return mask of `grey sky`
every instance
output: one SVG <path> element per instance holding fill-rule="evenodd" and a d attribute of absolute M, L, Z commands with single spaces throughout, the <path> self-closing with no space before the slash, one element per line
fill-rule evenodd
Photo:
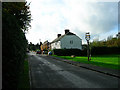
<path fill-rule="evenodd" d="M 65 29 L 70 29 L 70 31 L 74 33 L 83 39 L 83 43 L 86 43 L 85 38 L 84 40 L 85 34 L 86 32 L 90 32 L 91 36 L 91 41 L 94 39 L 99 37 L 100 40 L 104 39 L 108 36 L 117 34 L 118 30 L 118 3 L 116 2 L 96 2 L 96 0 L 91 0 L 91 3 L 90 0 L 27 0 L 28 2 L 32 2 L 31 3 L 30 7 L 33 21 L 31 23 L 32 26 L 28 33 L 27 32 L 26 36 L 29 42 L 33 42 L 35 44 L 39 42 L 39 40 L 40 38 L 43 43 L 46 40 L 50 41 L 50 42 L 56 38 L 58 33 L 63 34 Z"/>

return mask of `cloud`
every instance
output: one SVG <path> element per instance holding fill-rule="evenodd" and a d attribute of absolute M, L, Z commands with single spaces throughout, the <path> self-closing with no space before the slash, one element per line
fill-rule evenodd
<path fill-rule="evenodd" d="M 85 41 L 84 37 L 85 33 L 89 31 L 92 35 L 92 38 L 98 37 L 98 35 L 100 36 L 101 34 L 106 33 L 113 30 L 117 27 L 118 13 L 117 14 L 118 7 L 118 3 L 116 2 L 93 2 L 97 0 L 92 0 L 92 2 L 89 1 L 91 0 L 34 0 L 31 1 L 31 5 L 30 7 L 33 20 L 31 24 L 32 26 L 31 30 L 29 30 L 29 34 L 26 35 L 29 41 L 33 41 L 31 42 L 36 43 L 39 41 L 40 38 L 43 42 L 46 40 L 52 41 L 53 40 L 56 38 L 58 33 L 64 34 L 64 30 L 67 28 L 70 29 L 71 32 L 73 32 L 79 36 L 83 39 L 83 42 L 86 42 Z M 26 0 L 29 1 L 31 0 Z"/>

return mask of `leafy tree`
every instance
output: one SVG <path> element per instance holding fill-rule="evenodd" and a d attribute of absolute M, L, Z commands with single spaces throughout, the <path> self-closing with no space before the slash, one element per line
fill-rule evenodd
<path fill-rule="evenodd" d="M 40 50 L 40 46 L 38 42 L 36 45 L 32 44 L 32 43 L 31 41 L 28 47 L 28 49 L 32 51 L 33 49 L 33 51 Z"/>
<path fill-rule="evenodd" d="M 94 53 L 94 55 L 97 54 L 95 55 L 100 54 L 119 54 L 120 52 L 118 51 L 120 47 L 120 38 L 116 38 L 116 37 L 113 38 L 112 36 L 108 36 L 107 40 L 95 41 L 91 42 L 90 44 L 92 51 L 91 49 L 93 55 Z"/>
<path fill-rule="evenodd" d="M 38 42 L 36 45 L 36 48 L 40 50 L 40 46 Z"/>
<path fill-rule="evenodd" d="M 2 8 L 3 14 L 10 15 L 10 17 L 6 16 L 8 17 L 6 17 L 8 21 L 10 18 L 10 21 L 13 16 L 13 19 L 17 19 L 15 20 L 16 22 L 16 24 L 18 24 L 20 29 L 22 29 L 24 31 L 28 30 L 28 29 L 31 25 L 30 26 L 31 18 L 31 14 L 29 9 L 29 5 L 27 5 L 27 2 L 18 2 L 20 3 L 16 2 L 9 2 L 5 3 L 5 1 L 2 5 Z M 5 17 L 4 15 L 3 17 Z M 11 24 L 13 24 L 12 22 Z"/>
<path fill-rule="evenodd" d="M 93 47 L 120 47 L 120 39 L 115 37 L 113 38 L 112 36 L 108 36 L 107 40 L 95 41 L 94 41 L 90 44 L 92 48 Z"/>
<path fill-rule="evenodd" d="M 32 45 L 33 45 L 31 41 L 29 45 L 28 44 L 28 49 L 31 50 L 32 50 Z"/>
<path fill-rule="evenodd" d="M 118 39 L 117 38 L 113 38 L 109 40 L 108 39 L 107 43 L 106 43 L 108 47 L 118 47 L 118 43 L 117 45 Z"/>
<path fill-rule="evenodd" d="M 112 40 L 113 36 L 111 35 L 107 37 L 107 41 Z"/>
<path fill-rule="evenodd" d="M 118 38 L 117 43 L 118 47 L 120 47 L 120 38 Z"/>
<path fill-rule="evenodd" d="M 29 5 L 27 5 L 27 2 L 3 2 L 2 5 L 2 30 L 3 28 L 2 35 L 2 40 L 2 56 L 3 62 L 2 60 L 3 70 L 3 81 L 2 85 L 3 89 L 6 88 L 17 88 L 17 87 L 19 80 L 19 74 L 23 69 L 23 64 L 26 54 L 26 50 L 28 41 L 26 39 L 25 35 L 25 31 L 27 31 L 30 26 L 31 16 L 29 8 Z"/>

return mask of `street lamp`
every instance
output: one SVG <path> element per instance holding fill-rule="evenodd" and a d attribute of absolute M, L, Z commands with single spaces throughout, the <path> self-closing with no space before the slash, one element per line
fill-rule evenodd
<path fill-rule="evenodd" d="M 87 41 L 87 45 L 88 43 L 87 48 L 87 52 L 88 60 L 89 62 L 89 54 L 90 56 L 89 51 L 89 43 L 90 37 L 90 33 L 89 32 L 85 34 L 85 38 Z"/>

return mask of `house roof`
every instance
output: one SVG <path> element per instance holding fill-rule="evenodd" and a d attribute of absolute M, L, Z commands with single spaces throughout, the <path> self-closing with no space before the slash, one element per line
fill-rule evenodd
<path fill-rule="evenodd" d="M 47 40 L 41 45 L 44 45 L 49 44 L 48 40 Z"/>
<path fill-rule="evenodd" d="M 62 35 L 59 37 L 53 40 L 51 43 L 57 42 L 58 41 L 65 36 L 65 35 L 66 34 Z"/>
<path fill-rule="evenodd" d="M 65 34 L 60 36 L 61 37 L 59 37 L 55 39 L 50 43 L 53 43 L 59 41 L 60 41 L 60 39 L 67 35 L 77 35 L 71 32 L 69 32 Z"/>

